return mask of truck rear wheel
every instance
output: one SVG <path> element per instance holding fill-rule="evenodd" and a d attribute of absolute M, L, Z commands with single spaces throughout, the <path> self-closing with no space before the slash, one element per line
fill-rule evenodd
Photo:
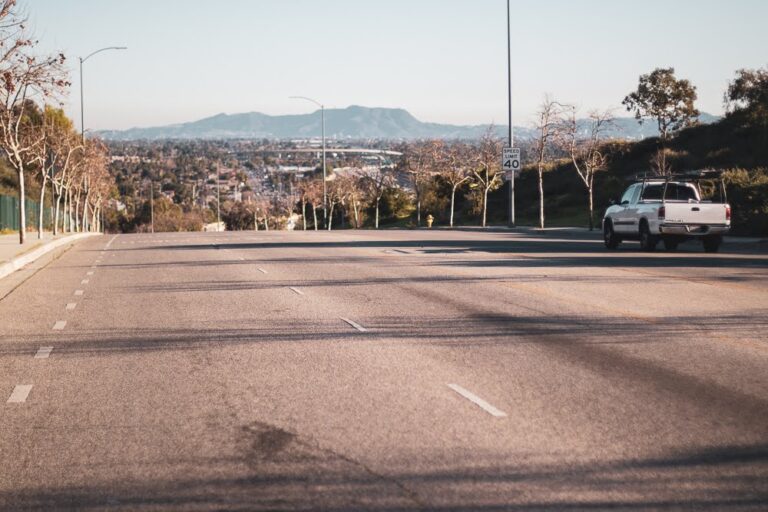
<path fill-rule="evenodd" d="M 647 222 L 642 222 L 640 226 L 640 242 L 641 250 L 648 252 L 654 252 L 658 243 L 658 237 L 651 235 Z"/>
<path fill-rule="evenodd" d="M 715 253 L 719 251 L 720 246 L 722 242 L 722 237 L 713 235 L 703 237 L 703 245 L 705 252 L 710 253 Z"/>

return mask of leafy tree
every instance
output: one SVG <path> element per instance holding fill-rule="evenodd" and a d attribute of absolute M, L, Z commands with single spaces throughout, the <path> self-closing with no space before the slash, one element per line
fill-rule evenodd
<path fill-rule="evenodd" d="M 622 103 L 630 112 L 634 112 L 636 118 L 641 124 L 645 118 L 654 119 L 657 123 L 662 149 L 662 158 L 665 159 L 665 150 L 670 135 L 693 124 L 700 113 L 694 106 L 697 96 L 696 89 L 688 80 L 675 78 L 674 68 L 658 68 L 648 74 L 640 76 L 637 90 L 625 97 Z M 662 168 L 666 167 L 666 163 L 662 161 Z"/>
<path fill-rule="evenodd" d="M 724 98 L 727 110 L 731 113 L 738 112 L 746 114 L 748 118 L 763 125 L 768 124 L 768 68 L 763 69 L 741 69 L 736 72 L 736 78 L 729 85 Z"/>

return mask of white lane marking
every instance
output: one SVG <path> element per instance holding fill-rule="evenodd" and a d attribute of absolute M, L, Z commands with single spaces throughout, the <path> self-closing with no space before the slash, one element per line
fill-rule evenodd
<path fill-rule="evenodd" d="M 67 310 L 73 310 L 76 308 L 77 304 L 78 303 L 67 303 L 66 307 L 64 308 Z"/>
<path fill-rule="evenodd" d="M 297 294 L 300 295 L 304 295 L 304 292 L 294 287 L 290 287 L 288 288 Z"/>
<path fill-rule="evenodd" d="M 245 258 L 243 257 L 239 257 L 240 262 L 241 261 L 245 261 Z"/>
<path fill-rule="evenodd" d="M 63 320 L 56 321 L 53 327 L 53 330 L 62 330 L 66 327 L 67 321 Z"/>
<path fill-rule="evenodd" d="M 118 236 L 119 235 L 116 235 L 106 244 L 105 249 L 109 248 L 110 246 Z"/>
<path fill-rule="evenodd" d="M 75 290 L 74 295 L 78 296 L 82 296 L 84 293 L 84 291 L 82 290 Z"/>
<path fill-rule="evenodd" d="M 6 403 L 24 403 L 26 400 L 33 386 L 34 385 L 16 385 L 12 393 Z"/>
<path fill-rule="evenodd" d="M 359 324 L 349 319 L 341 317 L 338 317 L 342 320 L 347 323 L 354 328 L 361 332 L 368 332 L 368 329 L 367 329 Z"/>
<path fill-rule="evenodd" d="M 447 386 L 457 393 L 481 408 L 490 414 L 495 417 L 505 417 L 508 415 L 481 398 L 469 391 L 456 384 L 447 384 Z"/>
<path fill-rule="evenodd" d="M 44 347 L 40 347 L 34 357 L 36 359 L 44 359 L 48 358 L 54 348 L 51 346 L 46 346 Z"/>
<path fill-rule="evenodd" d="M 81 282 L 81 284 L 85 285 L 89 283 L 89 279 L 83 279 Z"/>
<path fill-rule="evenodd" d="M 258 271 L 264 274 L 268 274 L 268 272 L 262 268 L 258 268 Z"/>
<path fill-rule="evenodd" d="M 88 276 L 93 276 L 94 274 L 94 272 L 92 271 L 90 271 L 88 272 L 87 273 Z"/>

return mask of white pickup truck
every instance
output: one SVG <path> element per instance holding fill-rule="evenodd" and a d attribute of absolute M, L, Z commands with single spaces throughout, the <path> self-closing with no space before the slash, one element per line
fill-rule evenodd
<path fill-rule="evenodd" d="M 639 240 L 643 251 L 654 251 L 659 241 L 663 242 L 666 249 L 670 251 L 676 250 L 679 243 L 687 239 L 695 238 L 702 240 L 705 252 L 717 252 L 722 242 L 722 236 L 730 230 L 731 218 L 731 209 L 725 198 L 725 187 L 720 181 L 719 197 L 722 202 L 703 201 L 698 181 L 678 178 L 644 180 L 631 185 L 625 192 L 618 204 L 613 204 L 607 209 L 603 219 L 603 231 L 605 244 L 608 249 L 616 249 L 623 240 Z"/>

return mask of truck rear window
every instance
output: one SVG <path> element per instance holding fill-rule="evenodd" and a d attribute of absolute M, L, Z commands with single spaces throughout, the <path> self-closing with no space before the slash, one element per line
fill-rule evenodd
<path fill-rule="evenodd" d="M 666 200 L 678 200 L 680 201 L 697 200 L 696 193 L 692 187 L 685 185 L 671 183 L 667 185 Z M 641 200 L 661 200 L 664 189 L 664 184 L 650 184 L 645 186 Z"/>

